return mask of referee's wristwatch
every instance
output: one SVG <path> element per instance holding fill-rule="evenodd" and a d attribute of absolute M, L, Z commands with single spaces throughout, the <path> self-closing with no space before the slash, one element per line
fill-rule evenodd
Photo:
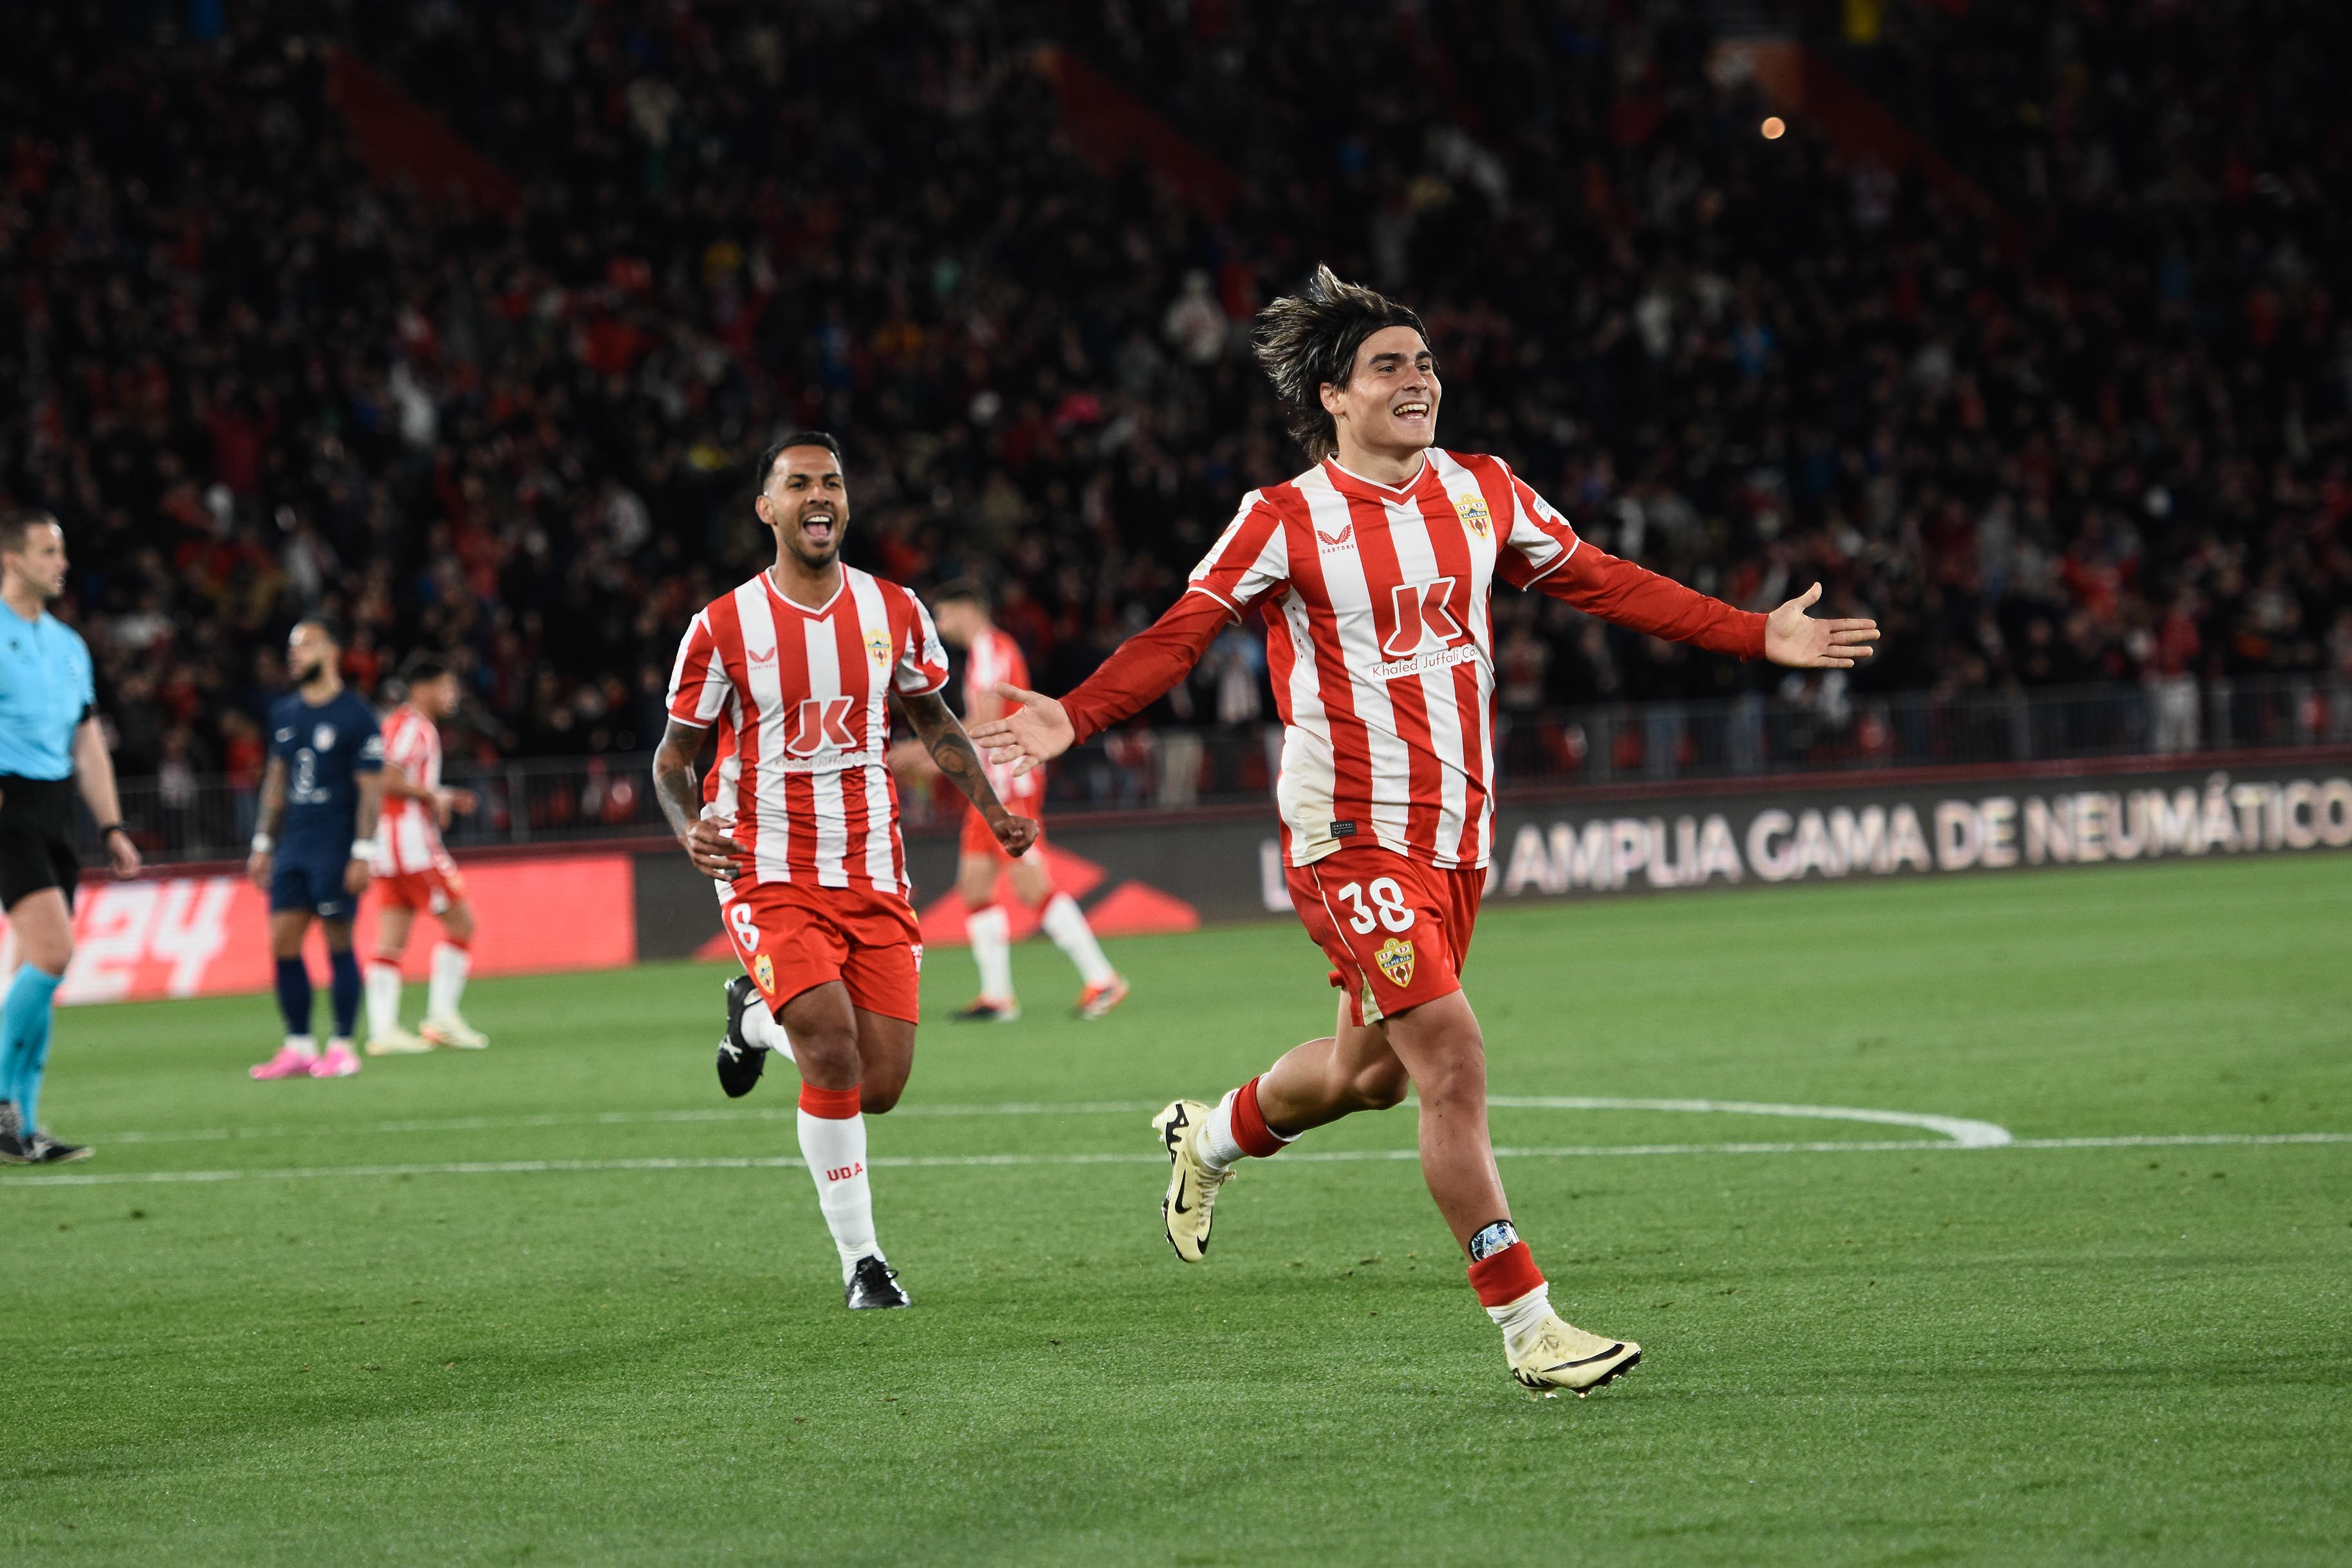
<path fill-rule="evenodd" d="M 121 821 L 100 826 L 98 830 L 98 836 L 102 844 L 109 836 L 118 833 L 129 837 L 127 827 Z"/>

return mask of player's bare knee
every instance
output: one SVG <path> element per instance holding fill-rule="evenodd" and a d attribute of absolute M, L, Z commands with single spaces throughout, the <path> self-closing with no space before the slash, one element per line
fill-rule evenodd
<path fill-rule="evenodd" d="M 822 1088 L 842 1089 L 861 1085 L 862 1069 L 856 1030 L 827 1028 L 806 1031 L 790 1030 L 795 1060 L 805 1079 Z"/>
<path fill-rule="evenodd" d="M 1486 1078 L 1482 1054 L 1472 1052 L 1456 1056 L 1450 1055 L 1425 1068 L 1416 1078 L 1423 1104 L 1441 1108 L 1484 1103 Z"/>
<path fill-rule="evenodd" d="M 1383 1111 L 1391 1108 L 1404 1101 L 1410 1086 L 1410 1078 L 1401 1063 L 1391 1062 L 1367 1069 L 1359 1073 L 1348 1087 L 1348 1096 L 1356 1109 Z"/>

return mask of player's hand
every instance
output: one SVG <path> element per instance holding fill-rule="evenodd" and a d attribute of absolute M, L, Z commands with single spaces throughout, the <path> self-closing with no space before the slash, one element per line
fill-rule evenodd
<path fill-rule="evenodd" d="M 744 847 L 731 837 L 731 820 L 704 819 L 697 821 L 681 841 L 696 871 L 716 881 L 731 882 L 740 873 L 740 859 L 747 852 Z"/>
<path fill-rule="evenodd" d="M 346 891 L 356 897 L 364 894 L 373 878 L 373 865 L 367 859 L 354 858 L 348 862 L 342 880 Z"/>
<path fill-rule="evenodd" d="M 1867 619 L 1815 620 L 1805 613 L 1821 597 L 1823 590 L 1818 581 L 1804 593 L 1788 601 L 1768 615 L 1764 655 L 1771 663 L 1795 668 L 1849 668 L 1875 653 L 1871 645 L 1880 637 L 1876 622 Z"/>
<path fill-rule="evenodd" d="M 142 865 L 142 856 L 127 832 L 117 831 L 105 835 L 110 868 L 117 878 L 126 880 L 136 876 Z"/>
<path fill-rule="evenodd" d="M 435 803 L 437 821 L 440 827 L 446 828 L 454 816 L 469 814 L 477 809 L 478 798 L 470 789 L 445 788 L 435 790 Z"/>
<path fill-rule="evenodd" d="M 1016 858 L 1023 856 L 1036 841 L 1042 830 L 1036 821 L 1024 817 L 1006 815 L 990 825 L 1002 847 L 1011 855 Z"/>
<path fill-rule="evenodd" d="M 249 856 L 247 867 L 247 878 L 257 886 L 267 891 L 270 885 L 273 865 L 273 853 L 266 851 L 256 851 Z"/>
<path fill-rule="evenodd" d="M 970 731 L 971 738 L 993 765 L 1013 765 L 1013 777 L 1019 778 L 1066 752 L 1076 741 L 1074 727 L 1061 703 L 1053 698 L 1002 682 L 993 688 L 994 695 L 1022 707 L 1009 716 L 983 722 Z"/>

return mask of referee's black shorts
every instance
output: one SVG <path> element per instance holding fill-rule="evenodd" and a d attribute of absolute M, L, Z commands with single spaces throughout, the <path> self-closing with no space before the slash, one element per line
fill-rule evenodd
<path fill-rule="evenodd" d="M 44 889 L 58 888 L 71 910 L 81 865 L 74 841 L 73 780 L 47 780 L 0 775 L 0 909 L 13 908 L 21 899 Z"/>

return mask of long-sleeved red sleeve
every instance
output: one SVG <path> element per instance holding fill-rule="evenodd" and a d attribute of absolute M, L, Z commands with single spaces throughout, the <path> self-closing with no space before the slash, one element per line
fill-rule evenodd
<path fill-rule="evenodd" d="M 1746 612 L 1600 549 L 1582 540 L 1560 567 L 1528 586 L 1567 602 L 1585 613 L 1666 640 L 1693 643 L 1712 652 L 1753 660 L 1764 654 L 1766 615 Z"/>
<path fill-rule="evenodd" d="M 1124 642 L 1091 676 L 1060 700 L 1079 744 L 1144 708 L 1172 687 L 1194 667 L 1220 632 L 1233 622 L 1230 608 L 1206 592 L 1187 591 L 1153 625 Z"/>

